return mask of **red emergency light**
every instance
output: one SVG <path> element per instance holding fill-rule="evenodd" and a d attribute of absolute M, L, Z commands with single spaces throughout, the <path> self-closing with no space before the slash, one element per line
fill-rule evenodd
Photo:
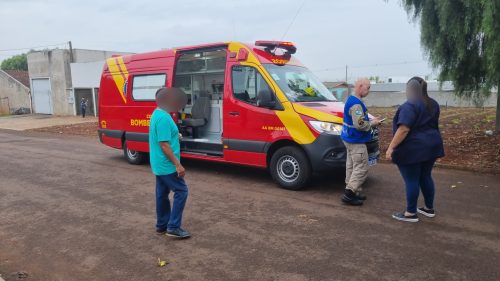
<path fill-rule="evenodd" d="M 272 51 L 278 48 L 286 50 L 289 55 L 296 53 L 297 49 L 295 45 L 291 42 L 283 41 L 270 41 L 260 40 L 255 42 L 255 45 L 258 46 L 265 47 L 265 50 L 269 52 L 274 52 Z"/>

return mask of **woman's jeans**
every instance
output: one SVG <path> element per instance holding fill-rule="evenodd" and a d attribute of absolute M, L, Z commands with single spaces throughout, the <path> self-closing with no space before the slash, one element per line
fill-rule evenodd
<path fill-rule="evenodd" d="M 412 213 L 416 213 L 419 194 L 421 189 L 425 202 L 425 208 L 434 209 L 433 202 L 434 202 L 435 188 L 431 173 L 436 159 L 409 165 L 397 165 L 403 178 L 406 186 L 407 212 Z"/>

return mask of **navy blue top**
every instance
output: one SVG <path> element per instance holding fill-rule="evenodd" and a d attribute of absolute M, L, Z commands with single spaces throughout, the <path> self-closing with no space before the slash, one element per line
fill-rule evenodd
<path fill-rule="evenodd" d="M 406 102 L 400 106 L 395 115 L 393 121 L 393 133 L 394 135 L 399 125 L 405 125 L 411 129 L 403 142 L 396 147 L 392 156 L 393 162 L 399 165 L 406 165 L 419 163 L 439 158 L 444 156 L 444 150 L 442 138 L 439 129 L 439 120 L 440 110 L 439 105 L 435 100 L 431 99 L 432 109 L 430 113 L 423 101 Z"/>

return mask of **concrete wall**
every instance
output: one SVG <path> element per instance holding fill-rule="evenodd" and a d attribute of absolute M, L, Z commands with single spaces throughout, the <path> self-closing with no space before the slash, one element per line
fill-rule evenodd
<path fill-rule="evenodd" d="M 72 76 L 73 93 L 75 102 L 75 111 L 78 116 L 80 112 L 79 102 L 82 96 L 88 99 L 87 115 L 96 115 L 97 109 L 97 90 L 100 86 L 100 79 L 102 71 L 104 65 L 104 61 L 98 61 L 96 62 L 72 63 L 70 64 Z"/>
<path fill-rule="evenodd" d="M 4 71 L 0 70 L 0 98 L 2 105 L 0 114 L 13 114 L 17 111 L 22 108 L 30 110 L 31 106 L 30 99 L 30 89 L 18 81 L 14 79 Z"/>
<path fill-rule="evenodd" d="M 73 62 L 80 63 L 94 62 L 98 61 L 102 61 L 102 64 L 108 58 L 112 57 L 114 55 L 125 55 L 130 54 L 132 53 L 123 52 L 109 51 L 97 50 L 75 49 L 73 51 Z"/>
<path fill-rule="evenodd" d="M 458 97 L 455 95 L 453 86 L 451 82 L 447 81 L 441 84 L 437 82 L 431 81 L 428 84 L 428 90 L 429 96 L 436 100 L 439 104 L 444 106 L 446 105 L 454 107 L 496 107 L 497 90 L 487 99 L 479 101 L 473 101 Z M 405 92 L 406 88 L 406 83 L 379 83 L 371 85 L 370 95 L 364 99 L 367 106 L 386 107 L 390 107 L 400 105 L 406 101 L 406 96 Z"/>
<path fill-rule="evenodd" d="M 104 65 L 104 61 L 97 61 L 97 62 L 71 63 L 70 65 L 72 76 L 72 84 L 73 88 L 99 88 L 101 75 Z"/>
<path fill-rule="evenodd" d="M 74 88 L 99 88 L 100 75 L 102 71 L 105 60 L 114 55 L 125 55 L 130 53 L 107 51 L 77 49 L 73 49 L 73 63 L 71 63 L 71 56 L 69 50 L 61 49 L 35 52 L 28 54 L 28 66 L 30 79 L 43 78 L 50 78 L 52 94 L 53 112 L 56 115 L 75 115 L 75 109 Z M 74 81 L 77 85 L 72 85 Z"/>
<path fill-rule="evenodd" d="M 30 79 L 43 78 L 50 78 L 52 94 L 53 111 L 54 115 L 73 115 L 74 113 L 71 94 L 71 75 L 69 62 L 70 54 L 68 50 L 56 49 L 57 50 L 52 50 L 29 53 L 28 56 L 28 68 Z"/>
<path fill-rule="evenodd" d="M 429 96 L 437 101 L 440 105 L 445 106 L 445 105 L 453 107 L 483 107 L 496 107 L 497 97 L 497 93 L 492 93 L 492 95 L 481 104 L 476 104 L 472 101 L 457 97 L 453 92 L 429 92 Z M 406 100 L 406 94 L 403 92 L 381 92 L 371 91 L 369 96 L 364 99 L 364 101 L 367 106 L 385 107 L 390 107 L 399 105 L 403 104 Z"/>

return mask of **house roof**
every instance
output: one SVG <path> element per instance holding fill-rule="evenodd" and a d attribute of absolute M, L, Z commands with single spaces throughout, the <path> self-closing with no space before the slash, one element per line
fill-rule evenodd
<path fill-rule="evenodd" d="M 323 84 L 328 88 L 337 88 L 341 87 L 343 88 L 347 87 L 351 88 L 354 87 L 346 82 L 342 81 L 337 81 L 339 82 L 324 82 Z"/>
<path fill-rule="evenodd" d="M 7 74 L 25 86 L 29 88 L 30 88 L 30 81 L 28 71 L 14 70 L 4 70 Z"/>

